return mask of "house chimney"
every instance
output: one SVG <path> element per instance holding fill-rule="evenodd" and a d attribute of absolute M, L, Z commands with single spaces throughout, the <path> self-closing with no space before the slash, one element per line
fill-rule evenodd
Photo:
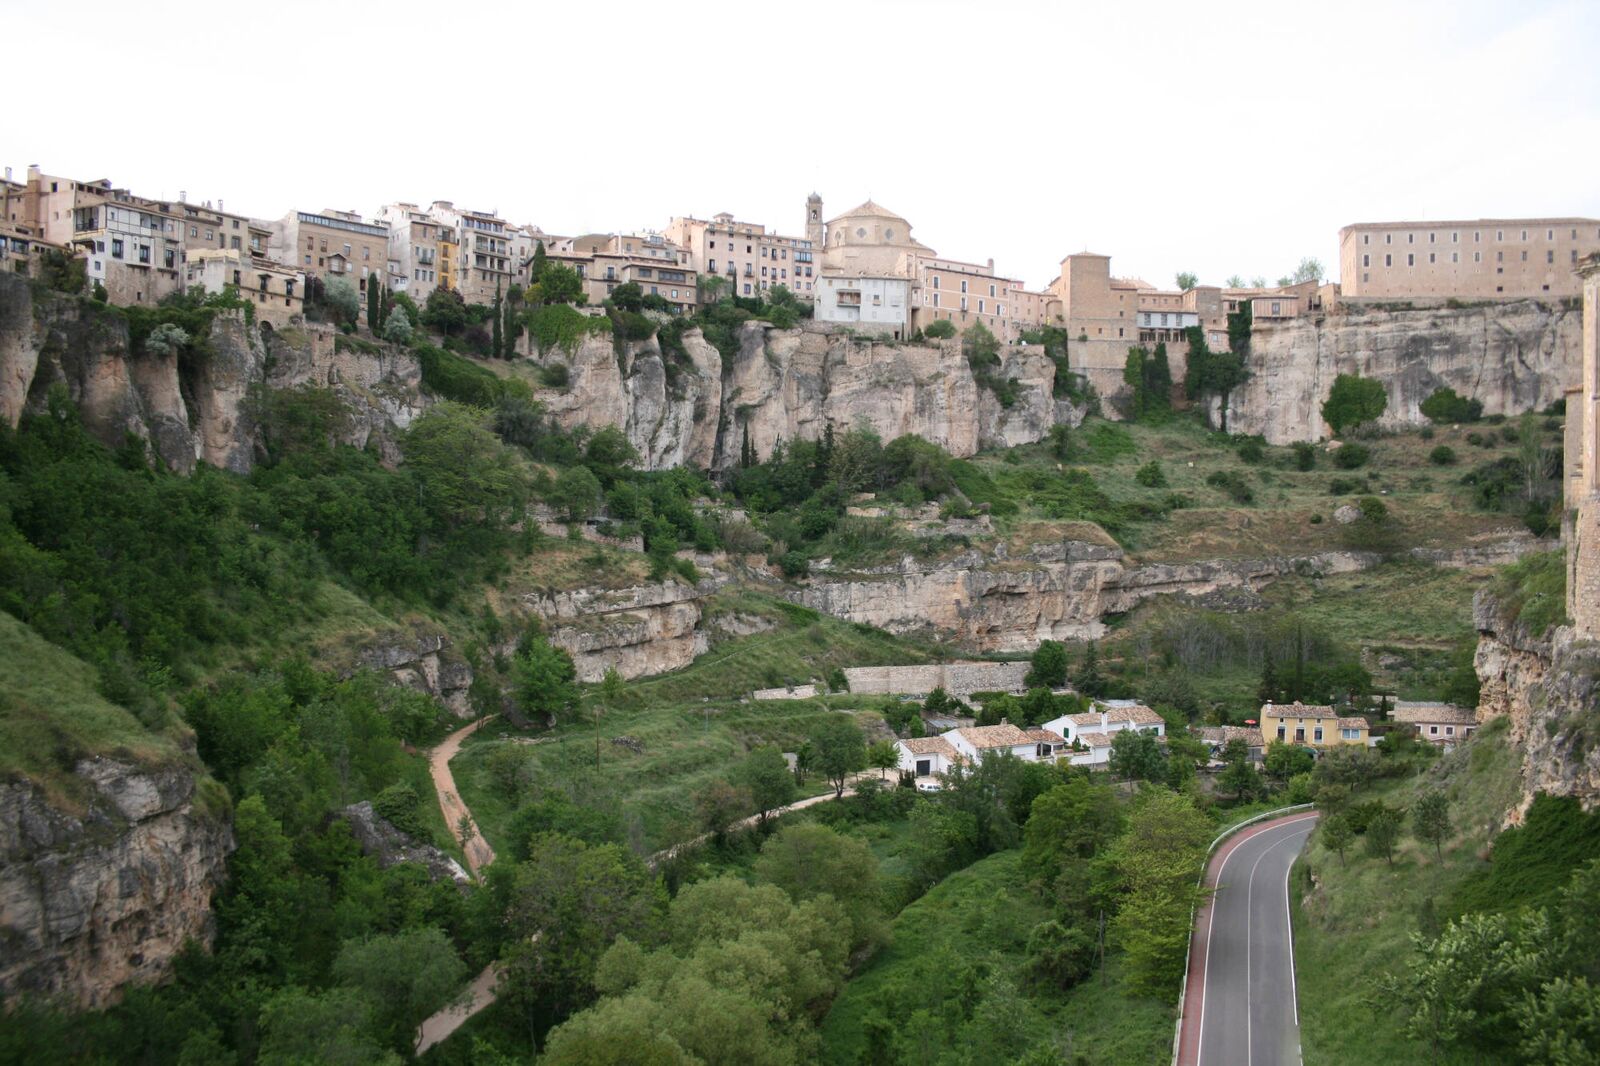
<path fill-rule="evenodd" d="M 217 210 L 220 212 L 224 210 L 224 202 L 220 197 L 217 202 Z"/>
<path fill-rule="evenodd" d="M 1103 709 L 1100 713 L 1100 724 L 1101 732 L 1105 732 L 1108 728 L 1108 715 Z"/>
<path fill-rule="evenodd" d="M 186 203 L 186 190 L 180 190 L 178 199 L 180 203 Z"/>
<path fill-rule="evenodd" d="M 1010 724 L 1008 717 L 1002 717 L 999 724 L 1003 726 Z"/>

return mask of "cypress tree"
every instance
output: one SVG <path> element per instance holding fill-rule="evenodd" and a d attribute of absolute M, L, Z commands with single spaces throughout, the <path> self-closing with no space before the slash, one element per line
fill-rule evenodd
<path fill-rule="evenodd" d="M 492 312 L 492 329 L 491 356 L 498 359 L 504 357 L 503 344 L 502 301 L 498 281 Z"/>
<path fill-rule="evenodd" d="M 740 467 L 747 470 L 752 464 L 752 450 L 749 438 L 748 423 L 746 423 L 743 428 L 740 461 Z"/>
<path fill-rule="evenodd" d="M 379 330 L 381 324 L 380 307 L 380 296 L 376 278 L 370 277 L 367 280 L 367 321 L 369 329 L 375 333 Z"/>
<path fill-rule="evenodd" d="M 1263 669 L 1257 695 L 1260 702 L 1265 703 L 1277 702 L 1278 686 L 1274 661 L 1269 650 L 1265 653 Z"/>
<path fill-rule="evenodd" d="M 530 269 L 530 283 L 537 284 L 541 279 L 547 264 L 547 254 L 542 240 L 537 242 Z"/>
<path fill-rule="evenodd" d="M 520 326 L 517 320 L 513 303 L 508 294 L 503 309 L 503 316 L 504 322 L 503 329 L 504 357 L 509 360 L 515 357 L 516 340 L 520 332 Z"/>

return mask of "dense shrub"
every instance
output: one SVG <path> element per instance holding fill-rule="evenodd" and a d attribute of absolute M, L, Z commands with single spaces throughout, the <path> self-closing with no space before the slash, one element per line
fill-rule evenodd
<path fill-rule="evenodd" d="M 446 350 L 427 344 L 420 344 L 415 349 L 421 367 L 423 387 L 439 398 L 481 407 L 492 407 L 504 397 L 529 395 L 525 382 L 501 378 L 490 371 Z"/>
<path fill-rule="evenodd" d="M 1420 404 L 1420 412 L 1433 422 L 1439 424 L 1469 422 L 1477 421 L 1482 415 L 1483 406 L 1481 401 L 1460 397 L 1453 389 L 1446 387 L 1436 391 Z"/>
<path fill-rule="evenodd" d="M 1367 446 L 1356 443 L 1346 443 L 1335 451 L 1333 455 L 1335 465 L 1341 469 L 1348 470 L 1353 470 L 1365 465 L 1371 457 L 1371 451 Z"/>
<path fill-rule="evenodd" d="M 1316 460 L 1316 450 L 1310 442 L 1298 441 L 1293 444 L 1294 465 L 1297 470 L 1308 471 L 1314 469 Z"/>
<path fill-rule="evenodd" d="M 1159 461 L 1152 460 L 1138 468 L 1134 476 L 1137 483 L 1143 486 L 1153 488 L 1167 488 L 1168 482 Z"/>
<path fill-rule="evenodd" d="M 1249 503 L 1253 501 L 1253 491 L 1241 475 L 1235 471 L 1217 471 L 1207 476 L 1206 483 L 1225 492 L 1235 501 L 1241 503 Z"/>
<path fill-rule="evenodd" d="M 1336 477 L 1329 482 L 1329 494 L 1335 496 L 1347 495 L 1351 493 L 1367 491 L 1369 486 L 1364 479 Z"/>
<path fill-rule="evenodd" d="M 1241 461 L 1250 464 L 1256 464 L 1262 462 L 1265 457 L 1264 441 L 1257 437 L 1250 437 L 1241 442 L 1237 449 L 1237 453 Z"/>
<path fill-rule="evenodd" d="M 931 339 L 949 339 L 955 337 L 956 329 L 953 321 L 946 319 L 931 322 L 923 331 L 925 337 Z"/>
<path fill-rule="evenodd" d="M 1435 465 L 1453 465 L 1457 460 L 1456 454 L 1453 448 L 1442 444 L 1433 448 L 1429 454 L 1429 461 Z"/>
<path fill-rule="evenodd" d="M 564 389 L 569 385 L 570 373 L 569 368 L 565 363 L 553 362 L 540 368 L 538 373 L 540 384 L 547 388 Z"/>
<path fill-rule="evenodd" d="M 1321 409 L 1322 416 L 1337 437 L 1347 430 L 1377 420 L 1386 409 L 1387 395 L 1380 381 L 1351 374 L 1339 374 L 1336 379 Z"/>

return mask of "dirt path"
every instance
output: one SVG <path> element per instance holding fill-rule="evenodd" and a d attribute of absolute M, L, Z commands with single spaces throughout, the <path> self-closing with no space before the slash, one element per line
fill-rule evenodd
<path fill-rule="evenodd" d="M 500 973 L 499 962 L 491 962 L 468 987 L 465 999 L 430 1016 L 418 1028 L 415 1039 L 415 1054 L 419 1056 L 448 1037 L 470 1018 L 494 1002 Z"/>
<path fill-rule="evenodd" d="M 459 751 L 462 741 L 490 719 L 486 716 L 449 735 L 429 753 L 430 772 L 448 830 L 459 839 L 459 824 L 464 815 L 470 819 L 470 812 L 458 795 L 449 765 L 450 761 Z M 483 867 L 494 861 L 495 854 L 473 821 L 470 836 L 463 843 L 463 851 L 469 868 L 476 877 Z"/>
<path fill-rule="evenodd" d="M 828 792 L 799 800 L 792 804 L 765 812 L 767 818 L 776 817 L 788 812 L 799 810 L 854 794 L 854 783 L 864 777 L 879 774 L 878 770 L 868 770 L 850 775 L 842 793 Z M 646 861 L 646 865 L 652 869 L 683 851 L 695 848 L 709 840 L 714 834 L 708 832 L 653 854 Z M 762 820 L 762 814 L 749 816 L 729 825 L 723 832 L 732 832 L 753 827 Z"/>

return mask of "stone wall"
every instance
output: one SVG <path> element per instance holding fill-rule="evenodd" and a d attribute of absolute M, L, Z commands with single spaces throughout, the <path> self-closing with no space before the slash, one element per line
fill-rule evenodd
<path fill-rule="evenodd" d="M 1251 338 L 1250 378 L 1230 395 L 1228 429 L 1234 433 L 1261 434 L 1272 444 L 1320 440 L 1328 435 L 1319 410 L 1338 374 L 1358 374 L 1383 381 L 1389 400 L 1380 425 L 1388 429 L 1425 424 L 1419 405 L 1438 389 L 1449 386 L 1462 396 L 1482 401 L 1485 413 L 1513 415 L 1542 408 L 1560 398 L 1579 367 L 1580 314 L 1573 310 L 1526 301 L 1502 305 L 1401 311 L 1352 310 L 1348 313 L 1307 315 L 1280 323 L 1258 323 Z M 1217 424 L 1216 403 L 1212 403 L 1212 423 Z"/>
<path fill-rule="evenodd" d="M 964 699 L 979 691 L 1023 692 L 1023 679 L 1030 667 L 1028 662 L 957 662 L 944 664 L 847 668 L 844 672 L 851 692 L 858 694 L 885 694 L 925 696 L 936 688 L 942 688 L 951 695 Z"/>

